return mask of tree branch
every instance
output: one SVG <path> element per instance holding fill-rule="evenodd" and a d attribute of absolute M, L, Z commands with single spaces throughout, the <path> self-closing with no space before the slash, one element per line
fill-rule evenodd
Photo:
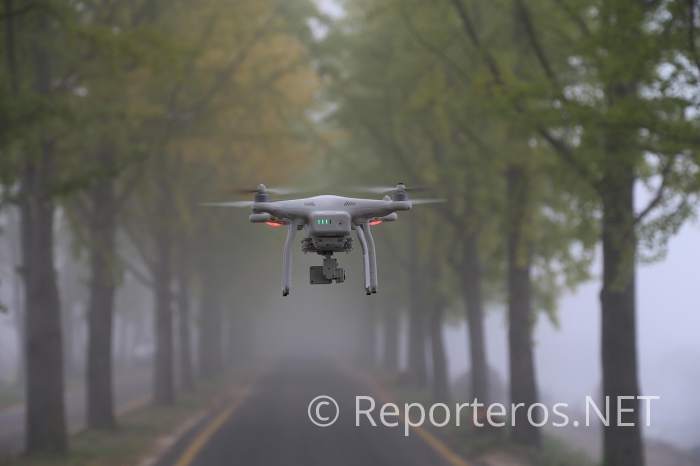
<path fill-rule="evenodd" d="M 479 36 L 474 26 L 473 22 L 461 0 L 451 0 L 452 3 L 458 14 L 465 33 L 468 37 L 477 51 L 481 55 L 493 78 L 496 83 L 501 86 L 505 84 L 503 80 L 502 75 L 496 61 L 487 49 L 482 46 Z"/>
<path fill-rule="evenodd" d="M 654 196 L 646 206 L 635 216 L 634 223 L 636 225 L 640 224 L 663 200 L 667 189 L 670 176 L 672 172 L 672 169 L 676 159 L 676 155 L 670 157 L 662 169 L 661 174 L 661 182 Z"/>
<path fill-rule="evenodd" d="M 566 2 L 566 0 L 554 0 L 555 4 L 560 7 L 560 9 L 564 11 L 579 29 L 585 36 L 590 36 L 591 32 L 588 26 L 583 19 L 579 17 L 573 9 Z M 691 2 L 694 0 L 690 0 Z"/>
<path fill-rule="evenodd" d="M 33 3 L 29 3 L 25 5 L 16 9 L 9 9 L 0 13 L 0 20 L 4 20 L 8 18 L 12 18 L 20 16 L 25 14 L 29 12 L 37 7 L 37 5 Z"/>
<path fill-rule="evenodd" d="M 577 174 L 585 180 L 597 191 L 599 190 L 599 181 L 575 156 L 572 148 L 564 141 L 552 134 L 550 130 L 540 124 L 536 124 L 535 127 L 538 134 L 545 139 L 559 157 L 568 165 L 575 170 Z M 465 33 L 474 47 L 481 55 L 491 75 L 494 82 L 503 89 L 507 91 L 507 87 L 502 77 L 502 74 L 496 62 L 492 56 L 487 50 L 483 48 L 472 21 L 461 0 L 451 0 L 461 20 Z M 513 104 L 515 110 L 520 114 L 528 114 L 520 101 L 516 100 Z"/>
<path fill-rule="evenodd" d="M 516 8 L 518 12 L 518 16 L 525 30 L 528 41 L 533 50 L 540 65 L 552 86 L 556 91 L 557 95 L 562 95 L 558 79 L 545 52 L 534 27 L 530 12 L 523 0 L 515 0 Z"/>
<path fill-rule="evenodd" d="M 205 111 L 210 102 L 244 63 L 253 47 L 263 38 L 269 26 L 275 19 L 280 11 L 277 7 L 263 22 L 253 35 L 236 54 L 226 67 L 217 73 L 215 81 L 200 100 L 194 104 L 190 111 L 193 114 L 200 114 Z"/>

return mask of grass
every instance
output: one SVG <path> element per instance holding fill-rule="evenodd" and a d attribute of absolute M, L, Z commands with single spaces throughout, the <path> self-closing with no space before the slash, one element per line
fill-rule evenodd
<path fill-rule="evenodd" d="M 547 435 L 543 437 L 543 446 L 540 452 L 535 455 L 535 464 L 542 466 L 595 466 L 599 463 L 594 462 L 584 453 L 573 449 L 560 440 Z"/>
<path fill-rule="evenodd" d="M 41 456 L 21 457 L 9 460 L 0 460 L 0 466 L 137 466 L 152 450 L 155 443 L 160 437 L 170 434 L 180 425 L 197 413 L 211 406 L 213 400 L 219 399 L 229 390 L 222 387 L 231 387 L 231 383 L 217 383 L 202 384 L 194 394 L 182 396 L 174 407 L 161 407 L 149 405 L 126 414 L 119 419 L 119 428 L 114 431 L 85 431 L 70 437 L 70 454 L 63 456 Z"/>

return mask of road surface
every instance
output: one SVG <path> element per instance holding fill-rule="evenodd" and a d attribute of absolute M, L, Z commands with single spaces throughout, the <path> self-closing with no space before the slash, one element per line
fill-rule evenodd
<path fill-rule="evenodd" d="M 373 427 L 366 421 L 362 427 L 355 427 L 355 395 L 375 395 L 359 378 L 351 376 L 327 363 L 304 363 L 296 362 L 279 366 L 253 383 L 245 397 L 235 406 L 221 409 L 217 415 L 212 416 L 163 457 L 158 466 L 226 466 L 230 465 L 267 466 L 437 466 L 461 464 L 449 461 L 436 445 L 414 432 L 407 438 L 403 436 L 403 428 Z M 337 422 L 330 427 L 320 428 L 310 422 L 307 409 L 309 402 L 318 395 L 329 395 L 336 400 L 340 408 Z M 325 406 L 320 412 L 325 417 L 330 417 L 332 409 Z M 377 396 L 377 404 L 382 403 Z"/>

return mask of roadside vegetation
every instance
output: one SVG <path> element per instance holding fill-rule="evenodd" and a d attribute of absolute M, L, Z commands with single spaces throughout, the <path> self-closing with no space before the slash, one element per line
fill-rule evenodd
<path fill-rule="evenodd" d="M 52 455 L 36 455 L 9 460 L 0 460 L 0 466 L 108 466 L 141 465 L 147 459 L 162 454 L 163 440 L 167 438 L 174 440 L 173 436 L 183 424 L 209 412 L 218 405 L 235 398 L 240 392 L 240 385 L 229 379 L 220 378 L 200 385 L 196 391 L 182 396 L 176 406 L 170 407 L 147 405 L 129 412 L 119 417 L 119 428 L 113 431 L 97 430 L 86 430 L 71 437 L 71 452 L 63 457 Z"/>

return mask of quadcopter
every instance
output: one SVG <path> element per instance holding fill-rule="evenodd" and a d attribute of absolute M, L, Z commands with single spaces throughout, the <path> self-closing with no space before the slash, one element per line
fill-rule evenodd
<path fill-rule="evenodd" d="M 283 251 L 282 296 L 289 296 L 291 280 L 291 248 L 297 231 L 305 231 L 301 246 L 304 253 L 316 253 L 323 256 L 323 265 L 310 267 L 310 284 L 320 284 L 343 283 L 346 277 L 344 269 L 339 267 L 333 253 L 350 252 L 353 244 L 351 232 L 355 231 L 363 256 L 364 286 L 367 296 L 376 293 L 378 285 L 376 252 L 375 243 L 372 234 L 372 227 L 385 222 L 397 221 L 397 212 L 410 210 L 414 205 L 442 202 L 442 199 L 408 199 L 408 189 L 403 182 L 393 187 L 360 188 L 368 192 L 385 195 L 383 199 L 368 199 L 326 195 L 286 200 L 271 200 L 269 194 L 288 195 L 292 190 L 268 188 L 262 183 L 255 190 L 244 190 L 238 192 L 254 194 L 254 201 L 206 203 L 207 206 L 249 208 L 253 209 L 248 219 L 253 223 L 263 223 L 273 227 L 286 227 L 287 233 Z"/>

